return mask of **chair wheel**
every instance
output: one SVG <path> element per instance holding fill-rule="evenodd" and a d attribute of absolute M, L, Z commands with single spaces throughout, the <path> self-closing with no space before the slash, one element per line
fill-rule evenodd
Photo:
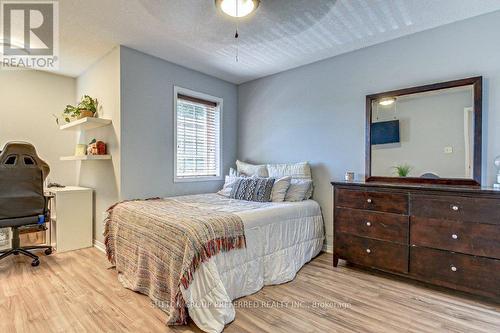
<path fill-rule="evenodd" d="M 31 264 L 33 267 L 39 266 L 40 262 L 39 259 L 34 259 Z"/>
<path fill-rule="evenodd" d="M 52 254 L 53 250 L 52 252 L 52 248 L 49 248 L 47 249 L 43 252 L 47 255 L 48 255 Z"/>

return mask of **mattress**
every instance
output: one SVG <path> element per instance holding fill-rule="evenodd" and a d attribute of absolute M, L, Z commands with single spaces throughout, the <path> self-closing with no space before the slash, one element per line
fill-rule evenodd
<path fill-rule="evenodd" d="M 173 198 L 183 202 L 212 209 L 231 212 L 238 215 L 245 225 L 246 248 L 220 253 L 201 265 L 196 271 L 192 282 L 187 289 L 181 288 L 191 318 L 200 329 L 206 332 L 221 332 L 227 324 L 235 319 L 235 310 L 232 300 L 258 292 L 263 286 L 284 283 L 292 280 L 303 265 L 311 260 L 321 251 L 324 240 L 324 226 L 320 208 L 317 202 L 310 200 L 299 202 L 261 203 L 244 201 L 226 198 L 217 194 L 205 194 Z"/>

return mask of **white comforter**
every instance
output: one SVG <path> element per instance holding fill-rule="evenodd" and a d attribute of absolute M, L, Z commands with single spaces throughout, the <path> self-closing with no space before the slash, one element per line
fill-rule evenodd
<path fill-rule="evenodd" d="M 196 270 L 193 281 L 187 290 L 181 287 L 184 298 L 188 306 L 189 315 L 198 327 L 207 332 L 221 332 L 226 324 L 234 320 L 236 312 L 231 301 L 256 292 L 266 285 L 285 283 L 293 279 L 302 266 L 318 254 L 322 249 L 324 238 L 324 225 L 319 205 L 313 200 L 299 202 L 259 203 L 231 199 L 215 194 L 204 194 L 174 198 L 198 206 L 202 205 L 213 209 L 233 212 L 239 216 L 244 223 L 247 248 L 225 252 L 213 257 Z"/>

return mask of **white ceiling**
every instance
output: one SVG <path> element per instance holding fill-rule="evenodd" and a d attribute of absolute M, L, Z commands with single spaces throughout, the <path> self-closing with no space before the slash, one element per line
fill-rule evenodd
<path fill-rule="evenodd" d="M 213 0 L 60 0 L 60 74 L 77 76 L 116 45 L 121 44 L 234 83 L 240 83 L 413 33 L 493 11 L 500 10 L 500 0 L 262 0 L 257 12 L 240 20 L 239 62 L 235 61 L 236 48 L 234 40 L 236 21 L 222 14 L 215 8 Z"/>

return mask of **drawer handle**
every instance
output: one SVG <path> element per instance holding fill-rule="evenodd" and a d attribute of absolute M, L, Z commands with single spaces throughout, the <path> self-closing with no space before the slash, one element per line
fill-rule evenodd
<path fill-rule="evenodd" d="M 451 271 L 456 272 L 457 271 L 457 267 L 456 267 L 452 265 L 451 267 Z"/>
<path fill-rule="evenodd" d="M 366 253 L 370 254 L 371 253 L 371 249 L 367 248 L 369 249 L 366 249 Z"/>
<path fill-rule="evenodd" d="M 455 205 L 452 205 L 451 207 L 453 211 L 459 211 L 459 206 Z"/>
<path fill-rule="evenodd" d="M 452 234 L 451 238 L 452 236 L 452 240 L 453 238 L 454 240 L 458 239 L 458 235 L 456 234 Z"/>
<path fill-rule="evenodd" d="M 371 222 L 367 221 L 366 224 L 366 226 L 370 227 L 371 226 Z"/>
<path fill-rule="evenodd" d="M 367 203 L 372 203 L 372 199 L 370 198 L 368 198 L 367 201 Z"/>

